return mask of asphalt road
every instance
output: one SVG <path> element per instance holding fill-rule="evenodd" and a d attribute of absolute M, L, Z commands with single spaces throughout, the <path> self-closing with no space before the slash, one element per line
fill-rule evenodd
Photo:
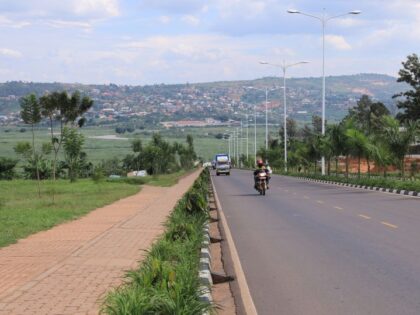
<path fill-rule="evenodd" d="M 259 196 L 253 188 L 253 179 L 250 171 L 233 170 L 231 176 L 213 176 L 214 183 L 237 249 L 255 305 L 259 315 L 341 314 L 420 315 L 420 198 L 397 195 L 311 182 L 280 176 L 273 176 L 266 196 Z"/>

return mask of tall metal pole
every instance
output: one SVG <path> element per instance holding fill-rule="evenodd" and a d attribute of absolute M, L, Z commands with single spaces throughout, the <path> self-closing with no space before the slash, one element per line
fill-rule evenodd
<path fill-rule="evenodd" d="M 228 148 L 229 160 L 231 157 L 231 136 L 229 133 L 228 144 Z"/>
<path fill-rule="evenodd" d="M 284 170 L 286 174 L 287 172 L 287 154 L 288 156 L 287 149 L 287 113 L 286 94 L 286 65 L 284 61 L 283 74 L 283 87 L 284 91 L 283 95 L 284 111 L 284 118 L 283 122 L 284 130 Z"/>
<path fill-rule="evenodd" d="M 257 150 L 256 133 L 256 104 L 254 104 L 254 163 L 256 167 L 257 159 Z"/>
<path fill-rule="evenodd" d="M 265 93 L 266 98 L 265 103 L 265 149 L 268 150 L 268 88 L 266 87 Z"/>
<path fill-rule="evenodd" d="M 240 158 L 241 160 L 241 156 L 243 155 L 243 122 L 241 118 L 240 134 Z M 241 165 L 242 167 L 242 162 L 240 163 Z"/>
<path fill-rule="evenodd" d="M 324 10 L 322 22 L 322 34 L 323 40 L 322 38 L 323 43 L 322 50 L 323 50 L 322 73 L 323 78 L 322 79 L 322 134 L 324 137 L 325 133 L 325 99 L 326 93 L 325 88 L 326 90 L 325 73 L 325 29 L 326 19 L 325 8 Z M 325 175 L 325 157 L 323 154 L 321 162 L 321 167 L 322 175 Z"/>
<path fill-rule="evenodd" d="M 320 21 L 322 25 L 322 135 L 325 135 L 325 98 L 326 94 L 325 87 L 325 31 L 326 25 L 329 20 L 338 18 L 344 16 L 349 15 L 357 15 L 362 12 L 359 10 L 355 10 L 342 14 L 336 15 L 331 17 L 327 17 L 324 7 L 323 14 L 321 17 L 299 11 L 300 10 L 291 9 L 287 10 L 288 13 L 295 14 L 299 14 L 313 18 L 314 18 Z M 325 175 L 325 156 L 323 156 L 321 161 L 322 169 L 322 175 Z"/>
<path fill-rule="evenodd" d="M 247 120 L 246 129 L 246 152 L 247 162 L 249 159 L 249 122 L 248 113 L 246 113 L 246 122 Z"/>
<path fill-rule="evenodd" d="M 237 161 L 237 165 L 240 166 L 239 157 L 239 128 L 238 126 L 236 131 L 237 139 L 237 146 L 236 150 L 237 156 L 236 155 Z"/>

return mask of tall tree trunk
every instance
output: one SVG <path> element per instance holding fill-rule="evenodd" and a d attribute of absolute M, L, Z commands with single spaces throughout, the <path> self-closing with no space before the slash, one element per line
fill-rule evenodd
<path fill-rule="evenodd" d="M 328 158 L 327 171 L 327 175 L 330 176 L 331 164 L 331 160 L 332 159 Z"/>
<path fill-rule="evenodd" d="M 335 171 L 337 177 L 338 175 L 338 157 L 336 157 L 335 160 Z"/>
<path fill-rule="evenodd" d="M 405 179 L 405 157 L 403 157 L 400 163 L 401 167 L 401 176 L 404 181 Z"/>
<path fill-rule="evenodd" d="M 37 183 L 38 189 L 38 194 L 39 198 L 41 197 L 40 186 L 40 179 L 38 162 L 38 158 L 36 158 L 35 148 L 34 133 L 34 126 L 32 123 L 31 127 L 32 131 L 32 146 L 33 160 L 35 164 L 36 168 Z"/>
<path fill-rule="evenodd" d="M 349 157 L 350 156 L 346 155 L 346 162 L 345 160 L 346 168 L 346 178 L 350 177 L 349 176 Z"/>
<path fill-rule="evenodd" d="M 56 163 L 58 151 L 57 152 L 56 146 L 54 142 L 53 122 L 51 115 L 50 117 L 50 126 L 52 146 L 54 151 L 53 169 L 52 174 L 53 183 L 52 192 L 52 199 L 53 205 L 55 202 L 55 190 L 56 172 Z"/>

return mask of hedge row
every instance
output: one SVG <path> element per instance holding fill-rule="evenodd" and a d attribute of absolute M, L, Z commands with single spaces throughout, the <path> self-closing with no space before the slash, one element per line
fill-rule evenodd
<path fill-rule="evenodd" d="M 207 199 L 209 179 L 209 170 L 204 170 L 191 188 L 178 203 L 166 224 L 166 232 L 160 240 L 153 245 L 146 258 L 137 270 L 127 272 L 127 283 L 109 293 L 104 302 L 101 313 L 116 315 L 174 314 L 187 315 L 194 315 L 201 314 L 211 308 L 209 304 L 199 300 L 199 289 L 200 285 L 198 276 L 199 260 L 199 253 L 203 240 L 203 228 L 209 217 L 207 209 Z"/>

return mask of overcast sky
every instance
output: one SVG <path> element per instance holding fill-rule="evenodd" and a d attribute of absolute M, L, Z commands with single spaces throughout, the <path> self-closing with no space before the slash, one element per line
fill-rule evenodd
<path fill-rule="evenodd" d="M 324 7 L 328 15 L 335 15 L 358 9 L 362 11 L 360 15 L 331 20 L 327 25 L 326 36 L 326 71 L 328 75 L 364 73 L 381 73 L 396 75 L 406 55 L 420 52 L 420 0 L 215 0 L 0 0 L 0 82 L 18 80 L 47 82 L 56 81 L 62 82 L 138 84 L 200 82 L 227 80 L 250 79 L 266 76 L 278 75 L 278 69 L 258 64 L 259 59 L 279 63 L 284 59 L 290 62 L 306 60 L 311 63 L 290 69 L 289 76 L 320 76 L 322 55 L 321 22 L 301 15 L 285 13 L 287 9 L 293 8 L 320 16 Z"/>

